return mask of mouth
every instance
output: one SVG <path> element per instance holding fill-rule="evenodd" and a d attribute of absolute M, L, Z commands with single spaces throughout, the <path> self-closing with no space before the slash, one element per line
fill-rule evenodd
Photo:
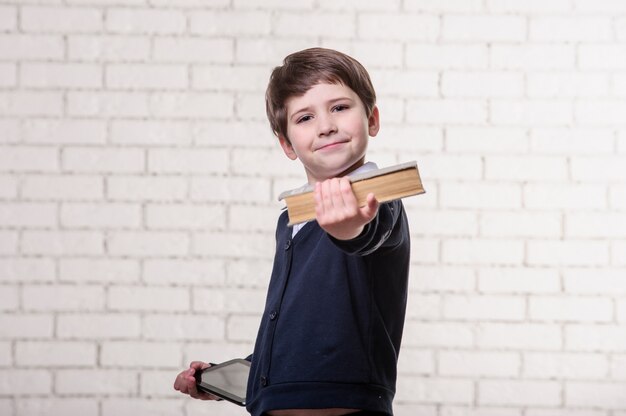
<path fill-rule="evenodd" d="M 315 151 L 318 151 L 331 150 L 341 145 L 349 142 L 349 140 L 338 140 L 340 141 L 335 141 L 330 143 L 326 143 L 316 148 Z"/>

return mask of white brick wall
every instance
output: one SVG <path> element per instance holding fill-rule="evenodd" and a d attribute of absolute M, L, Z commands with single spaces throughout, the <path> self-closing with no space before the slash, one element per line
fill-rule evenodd
<path fill-rule="evenodd" d="M 626 3 L 618 0 L 395 0 L 391 1 L 269 0 L 5 0 L 0 7 L 0 414 L 4 416 L 59 415 L 242 415 L 238 407 L 187 400 L 171 388 L 175 374 L 193 359 L 221 361 L 251 352 L 271 267 L 274 224 L 280 208 L 276 195 L 303 182 L 302 168 L 284 157 L 265 120 L 263 94 L 269 73 L 289 52 L 317 45 L 338 48 L 360 59 L 370 70 L 378 95 L 383 129 L 370 146 L 371 157 L 382 165 L 418 160 L 428 194 L 406 200 L 413 237 L 409 303 L 395 405 L 398 416 L 626 416 Z"/>

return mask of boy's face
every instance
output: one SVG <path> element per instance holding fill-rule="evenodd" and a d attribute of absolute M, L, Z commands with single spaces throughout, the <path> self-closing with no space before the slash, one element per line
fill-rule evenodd
<path fill-rule="evenodd" d="M 320 83 L 315 85 L 303 95 L 289 98 L 286 103 L 287 115 L 287 132 L 289 140 L 284 137 L 278 137 L 281 145 L 287 156 L 292 160 L 299 159 L 304 166 L 309 183 L 320 182 L 327 179 L 340 176 L 362 165 L 364 161 L 369 137 L 376 135 L 379 129 L 379 120 L 378 109 L 374 108 L 372 114 L 368 119 L 363 103 L 353 90 L 341 84 Z"/>

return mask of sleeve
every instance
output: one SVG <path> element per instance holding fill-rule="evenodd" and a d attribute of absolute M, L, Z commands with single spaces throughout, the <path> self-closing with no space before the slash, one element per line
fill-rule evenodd
<path fill-rule="evenodd" d="M 403 243 L 409 236 L 407 221 L 403 206 L 401 200 L 396 200 L 380 204 L 378 212 L 376 216 L 370 223 L 366 224 L 360 235 L 353 239 L 349 240 L 339 240 L 329 235 L 328 236 L 335 245 L 348 254 L 364 256 L 371 254 L 380 249 L 391 248 L 395 247 Z"/>

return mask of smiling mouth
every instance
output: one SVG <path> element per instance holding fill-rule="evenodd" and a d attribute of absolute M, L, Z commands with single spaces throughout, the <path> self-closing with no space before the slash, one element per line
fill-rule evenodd
<path fill-rule="evenodd" d="M 330 150 L 334 148 L 340 146 L 338 145 L 344 144 L 348 142 L 348 140 L 342 140 L 344 141 L 340 141 L 329 143 L 316 149 L 316 151 L 325 150 Z"/>

